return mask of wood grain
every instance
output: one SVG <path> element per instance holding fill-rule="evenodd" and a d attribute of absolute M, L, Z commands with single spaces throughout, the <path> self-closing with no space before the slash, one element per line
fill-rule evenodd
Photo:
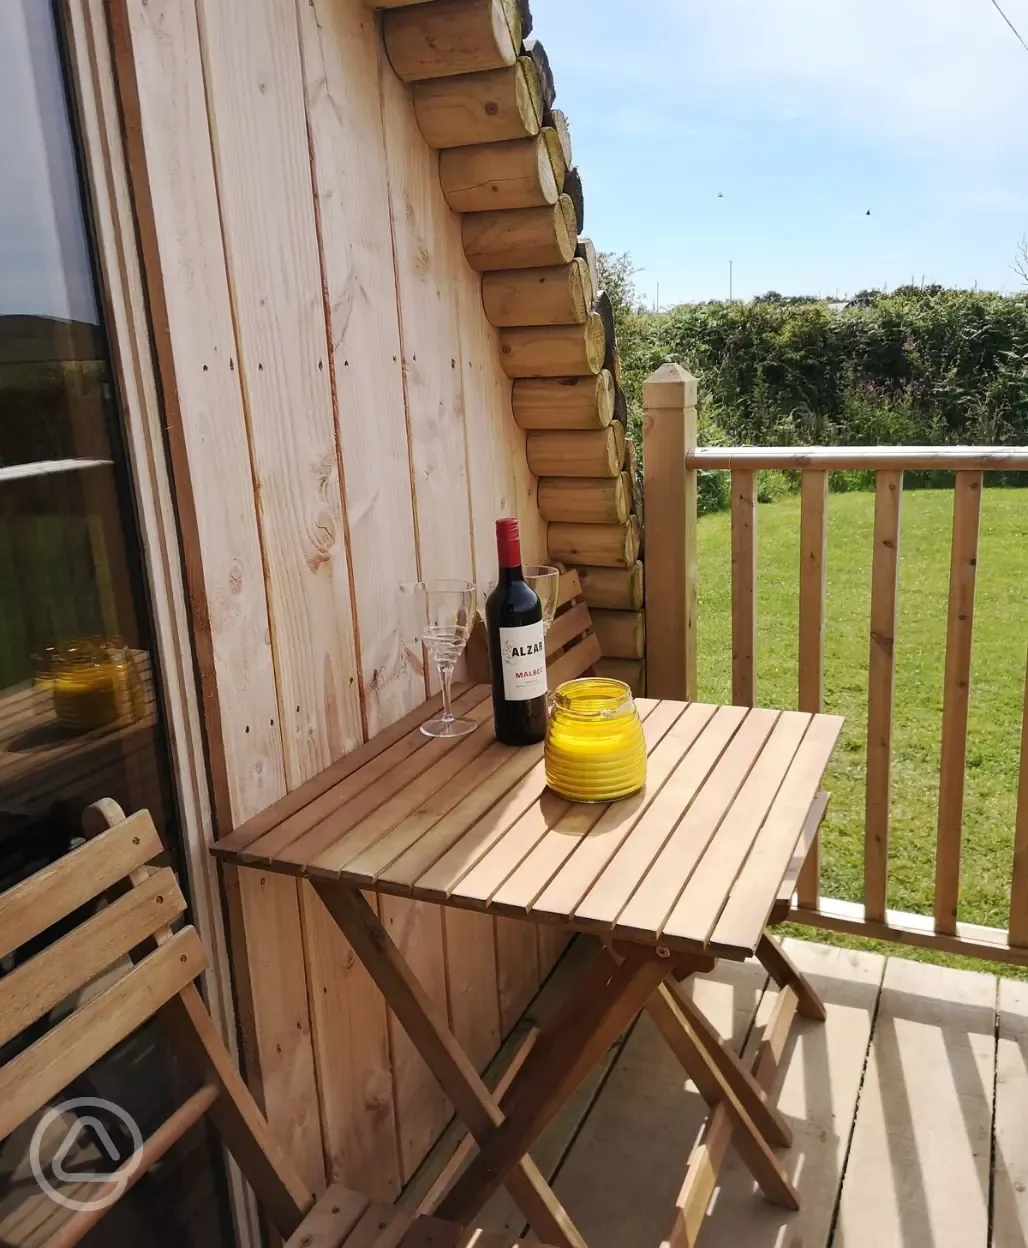
<path fill-rule="evenodd" d="M 735 469 L 731 478 L 732 699 L 736 705 L 755 706 L 757 698 L 757 604 L 756 595 L 757 573 L 757 488 L 756 473 L 746 469 Z"/>
<path fill-rule="evenodd" d="M 823 471 L 805 472 L 801 479 L 801 524 L 800 539 L 798 710 L 817 714 L 823 710 L 825 613 L 827 575 L 828 495 L 828 473 Z M 820 877 L 820 838 L 816 835 L 797 881 L 798 904 L 816 907 Z"/>
<path fill-rule="evenodd" d="M 944 684 L 934 911 L 937 931 L 952 934 L 956 929 L 960 882 L 960 870 L 973 629 L 983 475 L 980 471 L 956 473 Z"/>
<path fill-rule="evenodd" d="M 903 485 L 902 472 L 882 472 L 877 473 L 876 485 L 870 628 L 870 651 L 868 685 L 867 774 L 866 780 L 864 901 L 867 917 L 878 922 L 884 918 L 887 892 L 890 804 L 891 750 L 901 506 Z"/>

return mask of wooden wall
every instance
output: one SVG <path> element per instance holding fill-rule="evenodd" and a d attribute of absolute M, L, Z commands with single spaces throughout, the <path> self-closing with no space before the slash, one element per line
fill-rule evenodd
<path fill-rule="evenodd" d="M 400 609 L 399 582 L 428 576 L 494 576 L 493 520 L 502 513 L 520 516 L 525 559 L 545 559 L 545 531 L 500 360 L 498 334 L 482 312 L 480 279 L 464 261 L 459 222 L 439 191 L 438 156 L 420 138 L 409 94 L 384 57 L 377 17 L 358 0 L 112 0 L 111 25 L 191 596 L 219 831 L 248 819 L 420 703 L 427 694 L 420 653 Z M 397 1194 L 452 1111 L 307 885 L 242 870 L 226 881 L 249 1070 L 273 1125 L 316 1190 L 331 1176 L 385 1198 Z M 545 974 L 532 927 L 392 900 L 382 901 L 383 920 L 473 1056 L 484 1066 Z"/>

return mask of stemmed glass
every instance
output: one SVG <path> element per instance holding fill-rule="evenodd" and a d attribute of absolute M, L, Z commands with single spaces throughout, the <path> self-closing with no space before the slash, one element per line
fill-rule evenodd
<path fill-rule="evenodd" d="M 472 719 L 455 717 L 451 710 L 451 683 L 453 670 L 465 647 L 476 617 L 477 605 L 477 592 L 475 584 L 462 580 L 442 579 L 401 585 L 401 591 L 413 604 L 416 626 L 421 641 L 440 674 L 443 703 L 442 716 L 421 724 L 421 732 L 430 737 L 453 738 L 461 737 L 475 730 L 477 723 Z"/>
<path fill-rule="evenodd" d="M 528 565 L 523 566 L 524 580 L 535 592 L 541 601 L 544 635 L 549 631 L 555 617 L 559 596 L 559 569 L 546 565 Z"/>
<path fill-rule="evenodd" d="M 560 572 L 556 567 L 545 565 L 529 565 L 523 567 L 524 579 L 539 597 L 542 609 L 544 637 L 549 630 L 555 618 L 559 596 Z M 552 689 L 547 691 L 547 709 L 552 710 L 555 695 Z"/>

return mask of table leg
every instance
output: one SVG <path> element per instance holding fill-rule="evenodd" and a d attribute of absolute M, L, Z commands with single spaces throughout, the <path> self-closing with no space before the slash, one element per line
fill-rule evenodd
<path fill-rule="evenodd" d="M 794 964 L 777 939 L 770 932 L 765 931 L 756 950 L 756 955 L 771 977 L 781 989 L 790 987 L 796 992 L 799 1014 L 823 1023 L 826 1018 L 825 1006 L 802 973 Z"/>
<path fill-rule="evenodd" d="M 606 1051 L 643 1008 L 666 974 L 667 965 L 653 959 L 627 959 L 619 966 L 605 951 L 600 957 L 609 959 L 609 966 L 594 967 L 583 984 L 548 1027 L 544 1028 L 533 1050 L 499 1106 L 506 1118 L 481 1145 L 480 1152 L 438 1207 L 437 1215 L 465 1224 L 506 1178 L 512 1167 L 570 1097 Z"/>
<path fill-rule="evenodd" d="M 494 1139 L 504 1116 L 475 1069 L 374 913 L 358 890 L 328 881 L 311 881 L 326 907 L 361 961 L 467 1127 L 481 1147 Z M 521 1148 L 496 1185 L 504 1182 L 522 1212 L 540 1238 L 561 1248 L 588 1248 L 537 1167 L 526 1154 L 534 1136 Z M 479 1209 L 484 1200 L 469 1211 L 469 1220 Z"/>
<path fill-rule="evenodd" d="M 769 1202 L 794 1211 L 799 1207 L 798 1197 L 762 1130 L 754 1120 L 751 1110 L 758 1105 L 769 1109 L 763 1090 L 758 1088 L 750 1072 L 746 1072 L 734 1054 L 721 1045 L 719 1058 L 707 1047 L 709 1023 L 702 1019 L 702 1030 L 694 1026 L 697 1013 L 690 1003 L 686 1009 L 682 1000 L 664 984 L 659 991 L 661 1002 L 654 1016 L 663 1035 L 713 1111 L 725 1110 L 732 1129 L 731 1138 Z M 757 1087 L 759 1099 L 752 1094 Z M 775 1110 L 776 1121 L 781 1119 Z"/>
<path fill-rule="evenodd" d="M 792 1142 L 791 1128 L 753 1076 L 691 1001 L 664 983 L 647 1005 L 648 1011 L 664 1037 L 685 1066 L 690 1058 L 695 1066 L 695 1046 L 699 1047 L 708 1064 L 719 1072 L 723 1081 L 732 1083 L 739 1100 L 764 1138 L 773 1144 L 788 1147 Z M 709 1105 L 722 1100 L 721 1087 L 708 1073 L 705 1079 L 707 1091 L 691 1069 L 691 1074 Z"/>
<path fill-rule="evenodd" d="M 733 1124 L 726 1104 L 722 1101 L 711 1114 L 689 1159 L 686 1177 L 677 1202 L 677 1216 L 669 1238 L 669 1248 L 695 1248 L 727 1149 L 733 1138 Z M 763 1089 L 770 1090 L 780 1065 L 797 1006 L 797 993 L 790 987 L 780 992 L 753 1061 L 752 1074 Z"/>

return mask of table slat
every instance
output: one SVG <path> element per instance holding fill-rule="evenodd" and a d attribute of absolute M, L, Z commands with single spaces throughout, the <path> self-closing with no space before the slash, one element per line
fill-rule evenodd
<path fill-rule="evenodd" d="M 599 825 L 606 815 L 617 812 L 624 804 L 620 802 L 612 804 L 575 804 L 554 828 L 544 836 L 492 898 L 491 907 L 517 915 L 525 913 L 565 861 L 593 835 L 601 835 Z M 659 705 L 645 720 L 643 725 L 648 757 L 652 755 L 682 713 L 682 706 L 668 701 Z M 647 784 L 653 783 L 648 771 Z"/>
<path fill-rule="evenodd" d="M 570 858 L 558 871 L 532 905 L 533 910 L 568 922 L 576 907 L 632 831 L 674 770 L 693 746 L 718 708 L 711 705 L 688 704 L 671 729 L 649 757 L 646 788 L 640 793 L 607 808 L 590 836 L 582 840 Z"/>
<path fill-rule="evenodd" d="M 823 715 L 816 717 L 807 733 L 769 812 L 760 836 L 737 879 L 711 937 L 710 948 L 717 954 L 735 957 L 756 947 L 770 910 L 764 908 L 771 881 L 775 891 L 783 878 L 796 842 L 797 834 L 816 795 L 843 724 L 842 717 Z"/>
<path fill-rule="evenodd" d="M 410 888 L 419 877 L 440 860 L 473 825 L 511 792 L 532 769 L 539 766 L 543 755 L 542 744 L 519 749 L 477 788 L 466 796 L 441 818 L 430 823 L 419 837 L 411 839 L 410 847 L 378 876 L 392 885 Z M 417 820 L 419 816 L 415 814 L 400 827 Z"/>
<path fill-rule="evenodd" d="M 609 931 L 651 862 L 664 844 L 670 829 L 695 798 L 746 716 L 747 710 L 741 707 L 722 707 L 717 710 L 691 749 L 677 766 L 669 779 L 582 901 L 575 907 L 574 918 L 576 924 L 604 932 Z"/>
<path fill-rule="evenodd" d="M 452 744 L 445 754 L 410 782 L 402 783 L 395 772 L 379 781 L 366 795 L 377 802 L 375 809 L 368 814 L 343 838 L 335 840 L 315 858 L 303 851 L 302 863 L 309 874 L 329 878 L 339 878 L 342 870 L 357 854 L 372 844 L 443 786 L 452 782 L 466 766 L 491 746 L 495 740 L 491 717 L 491 706 L 483 704 L 470 714 L 480 722 L 478 730 Z M 280 857 L 288 862 L 296 851 L 295 846 Z"/>
<path fill-rule="evenodd" d="M 463 901 L 476 905 L 485 905 L 506 880 L 536 846 L 546 833 L 559 825 L 571 812 L 575 812 L 568 825 L 572 835 L 585 835 L 602 813 L 607 804 L 593 805 L 573 804 L 546 788 L 538 803 L 523 815 L 459 883 L 455 891 Z M 643 706 L 640 712 L 644 727 L 659 704 L 652 702 Z"/>
<path fill-rule="evenodd" d="M 813 718 L 807 713 L 785 712 L 781 716 L 719 830 L 716 843 L 709 848 L 675 905 L 662 930 L 684 942 L 703 948 L 737 877 L 742 868 Z"/>
<path fill-rule="evenodd" d="M 758 758 L 779 716 L 779 712 L 762 708 L 752 709 L 720 760 L 708 783 L 675 827 L 631 899 L 616 919 L 615 932 L 628 938 L 643 937 L 648 933 L 660 932 L 679 895 L 713 840 L 724 818 Z"/>
<path fill-rule="evenodd" d="M 418 725 L 385 750 L 300 809 L 292 812 L 238 852 L 238 859 L 245 865 L 269 865 L 291 850 L 293 863 L 302 863 L 307 852 L 311 860 L 334 839 L 340 837 L 380 803 L 379 792 L 374 786 L 394 777 L 413 779 L 454 746 L 452 742 L 428 738 L 419 729 L 427 707 L 422 707 Z M 460 698 L 453 708 L 456 714 L 470 714 L 483 700 L 480 687 L 475 687 Z M 228 838 L 217 843 L 224 853 Z M 282 801 L 287 810 L 290 795 Z"/>
<path fill-rule="evenodd" d="M 516 756 L 517 748 L 494 742 L 475 758 L 449 783 L 434 792 L 411 813 L 348 863 L 342 872 L 342 878 L 364 885 L 372 883 L 426 831 L 482 785 L 504 763 Z"/>

